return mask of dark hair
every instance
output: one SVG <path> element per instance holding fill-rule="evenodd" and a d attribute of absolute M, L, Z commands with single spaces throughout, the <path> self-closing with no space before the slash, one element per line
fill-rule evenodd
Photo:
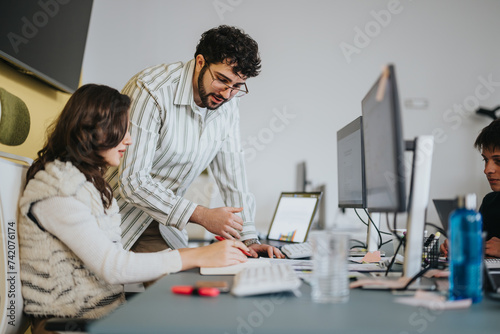
<path fill-rule="evenodd" d="M 196 48 L 195 57 L 199 54 L 203 55 L 207 63 L 224 63 L 233 67 L 234 74 L 240 73 L 247 78 L 254 77 L 259 74 L 261 66 L 261 60 L 258 51 L 258 43 L 238 28 L 225 25 L 210 29 L 203 33 L 199 42 Z"/>
<path fill-rule="evenodd" d="M 500 118 L 492 122 L 482 130 L 476 139 L 475 144 L 474 142 L 474 147 L 481 151 L 486 150 L 484 149 L 491 150 L 495 150 L 500 148 Z"/>
<path fill-rule="evenodd" d="M 93 183 L 101 194 L 101 199 L 105 208 L 109 208 L 113 197 L 112 190 L 104 177 L 107 167 L 106 160 L 97 153 L 101 151 L 116 147 L 125 137 L 128 127 L 128 111 L 131 102 L 129 97 L 108 86 L 91 84 L 87 84 L 79 88 L 69 99 L 59 116 L 47 131 L 47 140 L 45 145 L 38 153 L 38 157 L 27 172 L 27 180 L 32 179 L 38 171 L 43 170 L 46 164 L 57 159 L 64 162 L 70 162 L 83 173 L 88 181 Z"/>

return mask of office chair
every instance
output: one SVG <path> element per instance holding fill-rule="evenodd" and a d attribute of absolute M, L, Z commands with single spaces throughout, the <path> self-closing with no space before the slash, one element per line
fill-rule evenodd
<path fill-rule="evenodd" d="M 0 245 L 0 334 L 24 334 L 30 325 L 28 319 L 23 313 L 23 301 L 21 293 L 20 263 L 19 258 L 18 235 L 18 202 L 24 188 L 26 173 L 33 160 L 12 154 L 0 151 L 0 228 L 1 232 Z M 77 319 L 61 319 L 57 326 L 57 330 L 61 332 L 80 332 L 80 329 L 84 326 L 82 321 Z"/>
<path fill-rule="evenodd" d="M 1 232 L 0 245 L 0 312 L 1 316 L 0 323 L 0 333 L 5 334 L 24 333 L 29 325 L 27 319 L 23 314 L 23 303 L 21 291 L 19 252 L 17 231 L 18 229 L 18 201 L 24 188 L 25 178 L 27 170 L 32 161 L 31 159 L 14 155 L 6 152 L 0 152 L 0 228 Z"/>

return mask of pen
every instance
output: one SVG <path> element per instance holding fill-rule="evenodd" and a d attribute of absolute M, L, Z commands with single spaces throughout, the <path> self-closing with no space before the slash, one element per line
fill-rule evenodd
<path fill-rule="evenodd" d="M 252 255 L 246 251 L 242 249 L 238 248 L 241 252 L 247 256 L 250 256 L 251 258 Z M 215 239 L 219 240 L 217 241 L 222 241 L 226 239 L 220 236 L 215 236 Z"/>
<path fill-rule="evenodd" d="M 433 234 L 431 234 L 426 240 L 424 244 L 424 247 L 428 247 L 434 239 L 435 235 Z"/>
<path fill-rule="evenodd" d="M 191 295 L 197 295 L 207 297 L 215 297 L 219 295 L 220 293 L 219 289 L 215 288 L 208 287 L 204 287 L 196 288 L 192 286 L 172 286 L 171 291 L 176 294 Z"/>
<path fill-rule="evenodd" d="M 440 235 L 441 233 L 440 232 L 436 232 L 435 237 L 434 236 L 433 242 L 430 248 L 432 249 L 439 241 Z"/>

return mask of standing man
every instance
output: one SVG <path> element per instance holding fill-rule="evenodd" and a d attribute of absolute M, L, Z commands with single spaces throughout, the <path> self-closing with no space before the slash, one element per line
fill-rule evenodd
<path fill-rule="evenodd" d="M 109 173 L 108 178 L 118 202 L 122 219 L 122 241 L 125 248 L 138 252 L 151 252 L 169 248 L 175 249 L 187 246 L 187 234 L 184 229 L 187 223 L 195 223 L 201 225 L 211 232 L 228 239 L 240 239 L 250 248 L 252 256 L 262 253 L 272 256 L 285 257 L 277 248 L 260 244 L 254 224 L 255 210 L 254 196 L 249 192 L 239 131 L 239 98 L 248 94 L 247 79 L 258 75 L 261 67 L 257 43 L 240 29 L 228 26 L 220 26 L 204 32 L 195 51 L 195 58 L 186 63 L 163 64 L 147 68 L 133 77 L 123 89 L 123 93 L 131 97 L 130 132 L 134 146 L 125 152 L 120 166 Z M 224 201 L 227 207 L 205 208 L 182 197 L 190 185 L 207 167 L 211 168 Z M 160 233 L 159 224 L 167 225 Z"/>

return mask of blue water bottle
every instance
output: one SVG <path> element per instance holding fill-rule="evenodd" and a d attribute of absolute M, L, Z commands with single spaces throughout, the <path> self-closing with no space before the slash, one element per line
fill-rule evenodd
<path fill-rule="evenodd" d="M 450 214 L 449 221 L 449 229 L 448 233 L 449 239 L 449 267 L 450 271 L 449 282 L 449 300 L 457 300 L 471 298 L 473 303 L 477 303 L 482 300 L 483 262 L 482 215 L 476 211 L 476 194 L 469 194 L 467 195 L 458 197 L 458 208 Z"/>

